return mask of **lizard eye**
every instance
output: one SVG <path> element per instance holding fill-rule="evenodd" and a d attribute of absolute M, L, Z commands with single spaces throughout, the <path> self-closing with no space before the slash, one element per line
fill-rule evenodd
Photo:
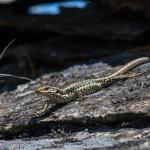
<path fill-rule="evenodd" d="M 49 87 L 44 87 L 44 90 L 49 90 Z"/>

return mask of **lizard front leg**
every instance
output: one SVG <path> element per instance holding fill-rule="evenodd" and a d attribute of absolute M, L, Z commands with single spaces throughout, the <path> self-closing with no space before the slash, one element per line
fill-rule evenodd
<path fill-rule="evenodd" d="M 37 116 L 41 115 L 41 114 L 46 112 L 47 111 L 50 104 L 49 100 L 47 100 L 42 110 L 34 112 L 33 115 Z"/>

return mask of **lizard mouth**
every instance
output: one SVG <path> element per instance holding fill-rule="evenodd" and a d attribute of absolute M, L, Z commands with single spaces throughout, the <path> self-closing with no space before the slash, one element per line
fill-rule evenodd
<path fill-rule="evenodd" d="M 37 93 L 40 93 L 40 90 L 39 89 L 35 89 L 36 94 Z"/>
<path fill-rule="evenodd" d="M 35 93 L 42 93 L 42 90 L 38 88 L 36 90 L 35 88 Z"/>

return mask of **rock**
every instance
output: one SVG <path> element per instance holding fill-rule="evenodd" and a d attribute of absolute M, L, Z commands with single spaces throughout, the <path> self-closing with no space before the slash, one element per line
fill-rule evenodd
<path fill-rule="evenodd" d="M 113 8 L 115 10 L 121 10 L 126 8 L 127 9 L 134 12 L 139 12 L 144 17 L 148 19 L 150 19 L 150 10 L 149 12 L 150 1 L 148 0 L 143 1 L 139 0 L 133 1 L 135 0 L 125 0 L 127 1 L 121 0 L 111 0 L 110 3 L 111 8 Z"/>
<path fill-rule="evenodd" d="M 90 65 L 83 65 L 81 66 L 77 65 L 61 72 L 44 75 L 32 82 L 20 86 L 15 90 L 10 92 L 6 92 L 0 95 L 0 128 L 1 140 L 0 142 L 2 146 L 6 145 L 16 149 L 21 145 L 26 149 L 35 149 L 34 146 L 41 149 L 46 147 L 50 148 L 55 147 L 63 149 L 69 149 L 70 147 L 77 148 L 106 148 L 110 147 L 115 149 L 120 148 L 141 148 L 149 146 L 148 139 L 150 134 L 149 123 L 150 116 L 149 112 L 150 104 L 150 63 L 145 64 L 138 67 L 133 70 L 135 72 L 146 72 L 143 76 L 138 77 L 117 82 L 108 87 L 107 87 L 96 93 L 84 97 L 84 101 L 74 101 L 65 105 L 55 106 L 50 106 L 49 111 L 41 116 L 37 117 L 32 114 L 36 111 L 41 110 L 47 98 L 39 95 L 34 92 L 34 89 L 40 84 L 48 84 L 62 88 L 71 83 L 85 79 L 93 78 L 94 75 L 101 77 L 113 72 L 114 68 L 104 63 L 101 62 Z M 12 139 L 15 138 L 15 140 L 8 142 L 3 139 Z M 24 137 L 22 135 L 28 136 L 28 140 Z M 16 137 L 21 138 L 19 141 Z"/>

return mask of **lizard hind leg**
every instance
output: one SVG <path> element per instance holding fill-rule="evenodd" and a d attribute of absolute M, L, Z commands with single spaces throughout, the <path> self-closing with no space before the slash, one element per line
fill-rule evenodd
<path fill-rule="evenodd" d="M 130 74 L 122 75 L 118 76 L 119 79 L 125 79 L 137 77 L 145 74 L 143 73 L 128 73 Z"/>
<path fill-rule="evenodd" d="M 84 99 L 84 97 L 82 93 L 78 91 L 79 92 L 76 91 L 75 93 L 79 101 L 83 101 Z"/>
<path fill-rule="evenodd" d="M 33 115 L 37 116 L 40 115 L 48 110 L 49 105 L 49 101 L 46 101 L 46 102 L 42 110 L 34 112 Z"/>
<path fill-rule="evenodd" d="M 132 73 L 124 75 L 128 77 L 126 78 L 131 78 L 138 77 L 145 74 L 146 73 Z"/>

